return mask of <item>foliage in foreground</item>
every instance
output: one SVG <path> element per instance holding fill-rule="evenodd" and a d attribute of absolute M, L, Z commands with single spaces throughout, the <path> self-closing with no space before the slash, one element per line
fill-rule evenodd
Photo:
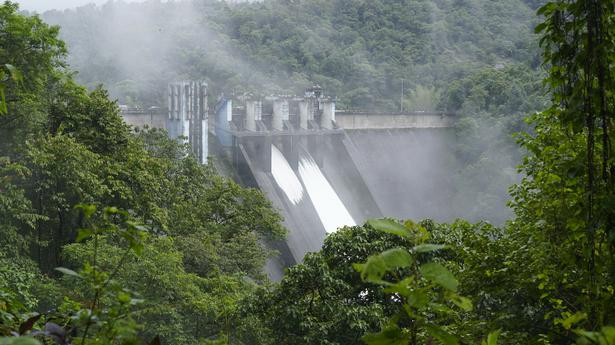
<path fill-rule="evenodd" d="M 244 188 L 216 174 L 211 165 L 201 166 L 190 153 L 189 148 L 168 138 L 165 132 L 147 129 L 135 131 L 121 120 L 118 107 L 100 87 L 90 92 L 73 82 L 70 72 L 63 68 L 66 51 L 56 28 L 46 25 L 37 17 L 27 17 L 17 13 L 17 5 L 8 2 L 0 6 L 0 66 L 10 65 L 10 71 L 19 71 L 20 78 L 2 78 L 3 104 L 0 118 L 0 311 L 3 315 L 1 335 L 9 335 L 23 327 L 44 332 L 49 321 L 61 327 L 66 337 L 87 339 L 76 343 L 131 343 L 137 336 L 153 340 L 157 335 L 164 344 L 202 344 L 234 334 L 233 313 L 242 297 L 251 293 L 256 284 L 265 281 L 263 266 L 272 252 L 263 248 L 260 241 L 283 238 L 285 230 L 280 224 L 281 218 L 260 191 Z M 138 251 L 131 251 L 117 233 L 106 233 L 118 218 L 146 226 L 148 237 L 139 240 Z M 108 218 L 97 213 L 88 218 L 75 205 L 91 205 L 101 211 L 108 204 L 125 211 L 104 211 Z M 36 324 L 27 323 L 34 312 L 42 315 Z M 82 241 L 95 234 L 96 240 Z M 55 268 L 64 267 L 65 276 Z M 1 72 L 8 77 L 8 67 Z"/>

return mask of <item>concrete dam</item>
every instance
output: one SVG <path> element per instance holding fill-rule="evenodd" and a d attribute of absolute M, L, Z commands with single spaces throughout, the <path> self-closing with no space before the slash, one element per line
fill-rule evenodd
<path fill-rule="evenodd" d="M 308 89 L 303 96 L 280 95 L 265 97 L 247 95 L 218 97 L 215 107 L 207 108 L 207 85 L 200 82 L 181 82 L 169 84 L 168 113 L 159 109 L 137 110 L 123 109 L 124 120 L 133 125 L 166 128 L 171 137 L 180 138 L 190 144 L 198 159 L 204 164 L 209 155 L 220 172 L 235 179 L 241 185 L 261 189 L 284 217 L 284 224 L 289 231 L 286 242 L 269 244 L 280 251 L 280 262 L 272 262 L 268 270 L 274 279 L 282 272 L 279 268 L 301 262 L 306 253 L 319 250 L 326 235 L 345 225 L 362 224 L 366 219 L 387 216 L 403 219 L 435 217 L 441 205 L 445 205 L 452 191 L 448 176 L 446 156 L 451 154 L 453 142 L 449 133 L 456 119 L 453 114 L 419 112 L 402 114 L 381 114 L 370 112 L 337 111 L 335 100 L 324 95 L 319 87 Z"/>

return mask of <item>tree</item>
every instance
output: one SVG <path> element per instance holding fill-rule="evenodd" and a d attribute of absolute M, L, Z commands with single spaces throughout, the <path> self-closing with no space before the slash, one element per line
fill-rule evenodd
<path fill-rule="evenodd" d="M 281 283 L 270 290 L 264 289 L 248 299 L 245 311 L 246 315 L 255 314 L 267 325 L 276 341 L 287 344 L 358 344 L 362 335 L 369 331 L 376 331 L 379 327 L 382 319 L 391 307 L 384 295 L 371 284 L 361 282 L 360 275 L 351 268 L 352 263 L 363 261 L 370 255 L 384 249 L 393 247 L 397 242 L 393 236 L 376 233 L 370 227 L 345 227 L 327 238 L 320 253 L 308 254 L 303 263 L 288 269 Z"/>
<path fill-rule="evenodd" d="M 425 243 L 430 234 L 421 226 L 408 221 L 402 225 L 395 221 L 383 219 L 368 222 L 377 230 L 414 241 L 417 245 L 409 250 L 399 247 L 370 256 L 365 263 L 355 263 L 354 267 L 361 275 L 361 279 L 381 287 L 397 305 L 397 311 L 379 333 L 366 334 L 362 339 L 369 345 L 376 345 L 386 343 L 417 345 L 437 339 L 441 344 L 452 345 L 460 343 L 458 337 L 451 332 L 445 323 L 458 323 L 461 318 L 452 306 L 468 311 L 472 310 L 472 302 L 467 298 L 457 294 L 459 283 L 451 272 L 439 262 L 418 262 L 421 254 L 434 252 L 445 248 L 444 245 Z"/>
<path fill-rule="evenodd" d="M 32 333 L 48 340 L 54 336 L 62 342 L 77 335 L 82 343 L 134 343 L 138 331 L 152 337 L 159 335 L 158 341 L 175 344 L 233 341 L 238 301 L 251 293 L 256 284 L 266 280 L 263 268 L 267 257 L 276 254 L 260 245 L 264 239 L 281 239 L 285 233 L 280 216 L 261 192 L 244 188 L 216 174 L 213 165 L 200 165 L 185 144 L 169 139 L 165 131 L 132 129 L 122 121 L 117 105 L 101 87 L 90 92 L 74 82 L 70 73 L 63 69 L 64 44 L 57 39 L 57 28 L 47 26 L 37 17 L 26 17 L 17 13 L 17 6 L 8 2 L 0 6 L 0 39 L 3 43 L 0 55 L 17 68 L 28 81 L 22 84 L 6 79 L 1 80 L 6 92 L 8 113 L 0 116 L 0 245 L 3 253 L 0 261 L 0 290 L 0 335 Z M 35 321 L 28 321 L 27 312 L 58 306 L 56 298 L 69 297 L 60 307 L 57 314 L 46 314 Z M 250 332 L 260 332 L 261 326 L 252 318 Z M 146 322 L 147 327 L 137 328 L 134 320 Z M 20 341 L 16 338 L 0 339 L 0 343 Z M 21 299 L 27 307 L 13 309 Z M 142 304 L 133 292 L 148 299 Z M 63 265 L 62 276 L 54 269 Z M 148 232 L 147 240 L 136 235 Z M 133 315 L 137 304 L 144 308 Z M 9 266 L 4 255 L 11 255 Z"/>
<path fill-rule="evenodd" d="M 527 337 L 525 327 L 533 322 L 521 323 L 525 316 L 511 322 L 511 315 L 520 315 L 519 310 L 534 301 L 528 298 L 518 305 L 510 305 L 511 294 L 506 285 L 510 278 L 502 268 L 507 267 L 502 261 L 508 255 L 510 242 L 502 230 L 486 224 L 471 224 L 461 221 L 449 225 L 425 221 L 418 224 L 407 222 L 407 228 L 399 224 L 410 237 L 401 237 L 375 229 L 371 224 L 380 227 L 381 222 L 371 222 L 362 226 L 346 227 L 326 237 L 322 251 L 308 255 L 302 264 L 289 268 L 279 285 L 261 289 L 244 301 L 243 313 L 256 316 L 266 325 L 275 341 L 287 344 L 360 344 L 365 333 L 376 333 L 382 328 L 396 328 L 395 335 L 401 328 L 413 325 L 407 317 L 395 316 L 402 311 L 402 301 L 393 294 L 395 288 L 401 288 L 409 281 L 400 279 L 415 273 L 414 267 L 407 266 L 409 256 L 399 252 L 412 252 L 417 267 L 431 262 L 434 269 L 443 270 L 443 266 L 434 262 L 444 263 L 457 278 L 459 283 L 458 293 L 472 300 L 479 308 L 468 310 L 469 301 L 446 289 L 436 290 L 418 273 L 409 288 L 429 303 L 443 303 L 453 307 L 450 313 L 438 314 L 443 308 L 422 304 L 413 317 L 420 317 L 422 326 L 415 329 L 415 341 L 428 339 L 424 325 L 444 325 L 449 333 L 458 334 L 464 342 L 473 343 L 499 328 L 505 329 L 508 333 L 504 339 L 511 343 Z M 389 279 L 399 280 L 399 285 L 381 283 Z M 486 271 L 502 272 L 486 277 Z M 357 263 L 367 263 L 358 267 L 359 272 L 352 267 Z M 465 310 L 455 307 L 455 303 L 461 304 Z M 389 258 L 394 264 L 388 270 Z M 398 224 L 387 220 L 385 224 Z M 438 245 L 426 245 L 428 241 Z M 399 327 L 393 326 L 399 320 Z M 433 277 L 424 269 L 428 277 Z M 372 336 L 365 339 L 376 339 Z"/>
<path fill-rule="evenodd" d="M 534 136 L 526 135 L 519 140 L 529 153 L 521 169 L 527 176 L 523 183 L 513 189 L 514 195 L 513 205 L 518 216 L 519 235 L 542 244 L 534 249 L 558 254 L 553 256 L 532 255 L 544 261 L 545 269 L 541 274 L 545 302 L 551 305 L 552 311 L 548 316 L 568 331 L 574 323 L 584 328 L 595 330 L 613 321 L 614 316 L 612 287 L 614 283 L 613 208 L 614 180 L 612 166 L 612 149 L 610 133 L 613 124 L 609 114 L 613 113 L 613 71 L 609 60 L 615 53 L 615 43 L 613 36 L 614 4 L 610 1 L 581 0 L 577 1 L 557 1 L 548 3 L 539 10 L 546 20 L 536 28 L 543 36 L 542 41 L 545 63 L 549 70 L 549 76 L 546 81 L 552 94 L 553 102 L 550 109 L 531 119 L 536 128 Z M 570 280 L 572 273 L 577 278 Z"/>
<path fill-rule="evenodd" d="M 17 4 L 6 1 L 0 7 L 0 21 L 3 33 L 0 37 L 0 62 L 2 69 L 0 73 L 2 94 L 3 111 L 4 115 L 0 119 L 0 155 L 6 155 L 15 145 L 19 147 L 29 135 L 34 128 L 39 128 L 43 120 L 42 113 L 48 97 L 39 97 L 50 90 L 61 74 L 55 72 L 62 68 L 66 50 L 64 44 L 58 37 L 59 28 L 46 25 L 38 16 L 24 16 L 17 13 L 18 8 Z"/>

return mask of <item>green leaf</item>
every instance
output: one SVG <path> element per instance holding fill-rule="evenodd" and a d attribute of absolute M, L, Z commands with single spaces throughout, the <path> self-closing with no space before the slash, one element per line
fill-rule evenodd
<path fill-rule="evenodd" d="M 366 222 L 373 228 L 380 231 L 392 234 L 406 238 L 412 238 L 413 236 L 409 229 L 405 227 L 397 222 L 389 219 L 373 219 Z"/>
<path fill-rule="evenodd" d="M 570 315 L 565 315 L 568 316 L 564 319 L 561 319 L 557 320 L 557 323 L 561 324 L 564 328 L 568 330 L 572 328 L 572 326 L 586 319 L 587 319 L 587 314 L 583 312 L 577 312 L 577 313 Z"/>
<path fill-rule="evenodd" d="M 411 255 L 405 249 L 401 248 L 394 248 L 384 252 L 379 255 L 384 262 L 388 270 L 392 270 L 392 269 L 409 267 L 412 263 L 413 259 Z"/>
<path fill-rule="evenodd" d="M 405 249 L 399 248 L 395 248 L 386 251 L 380 254 L 370 256 L 365 264 L 354 264 L 353 266 L 357 271 L 361 273 L 361 278 L 365 281 L 381 284 L 388 284 L 382 280 L 382 278 L 386 272 L 394 270 L 398 268 L 402 268 L 410 266 L 412 262 L 412 257 Z"/>
<path fill-rule="evenodd" d="M 473 309 L 473 305 L 470 299 L 467 298 L 456 294 L 452 293 L 448 295 L 448 298 L 457 306 L 465 311 L 470 311 Z"/>
<path fill-rule="evenodd" d="M 428 263 L 421 266 L 420 269 L 421 274 L 427 279 L 432 281 L 441 286 L 451 291 L 456 292 L 458 286 L 458 282 L 451 272 L 443 266 L 437 263 Z"/>
<path fill-rule="evenodd" d="M 124 303 L 130 303 L 131 301 L 131 297 L 129 294 L 124 292 L 119 292 L 117 296 L 119 302 Z"/>
<path fill-rule="evenodd" d="M 77 209 L 82 211 L 85 218 L 88 219 L 95 213 L 97 208 L 96 207 L 95 205 L 89 205 L 81 204 L 76 206 Z"/>
<path fill-rule="evenodd" d="M 93 234 L 93 230 L 89 229 L 79 229 L 78 234 L 75 241 L 78 242 L 80 242 L 88 238 Z"/>
<path fill-rule="evenodd" d="M 66 275 L 82 278 L 82 276 L 76 272 L 70 269 L 62 267 L 57 267 L 54 269 Z"/>
<path fill-rule="evenodd" d="M 427 292 L 422 289 L 417 289 L 410 292 L 407 297 L 407 304 L 417 309 L 421 309 L 422 308 L 428 304 L 430 300 L 428 295 Z"/>
<path fill-rule="evenodd" d="M 30 337 L 3 337 L 1 338 L 0 339 L 0 345 L 42 345 L 39 341 L 34 338 Z"/>
<path fill-rule="evenodd" d="M 406 297 L 411 293 L 410 286 L 413 285 L 414 280 L 414 276 L 409 276 L 398 282 L 392 285 L 385 287 L 383 291 L 386 293 L 397 294 Z"/>
<path fill-rule="evenodd" d="M 366 335 L 361 338 L 366 344 L 371 345 L 407 345 L 409 341 L 409 334 L 405 334 L 400 328 L 394 325 L 384 328 L 381 332 L 377 333 L 371 333 Z"/>
<path fill-rule="evenodd" d="M 422 253 L 440 250 L 446 248 L 446 245 L 430 244 L 421 244 L 423 245 L 418 245 L 413 248 L 412 251 L 418 253 Z"/>
<path fill-rule="evenodd" d="M 498 330 L 490 333 L 489 334 L 487 338 L 487 343 L 483 342 L 484 345 L 497 345 L 498 341 L 498 338 L 501 332 L 502 331 Z"/>
<path fill-rule="evenodd" d="M 610 344 L 614 344 L 615 342 L 615 327 L 611 326 L 605 326 L 601 328 L 601 331 L 602 333 L 609 342 Z"/>
<path fill-rule="evenodd" d="M 370 256 L 365 264 L 354 264 L 353 266 L 361 275 L 362 280 L 376 283 L 380 282 L 387 270 L 386 265 L 380 256 Z"/>
<path fill-rule="evenodd" d="M 545 23 L 540 23 L 540 24 L 536 26 L 534 32 L 537 33 L 537 34 L 542 32 L 547 26 L 547 24 Z"/>
<path fill-rule="evenodd" d="M 438 340 L 445 345 L 456 345 L 459 343 L 457 338 L 444 330 L 440 327 L 430 324 L 424 326 L 427 331 L 430 335 Z"/>

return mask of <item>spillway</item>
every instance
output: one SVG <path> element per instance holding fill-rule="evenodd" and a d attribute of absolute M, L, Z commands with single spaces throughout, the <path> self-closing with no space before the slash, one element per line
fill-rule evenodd
<path fill-rule="evenodd" d="M 303 182 L 326 232 L 329 233 L 335 232 L 339 227 L 356 225 L 355 221 L 338 195 L 316 163 L 311 155 L 307 152 L 302 152 L 299 164 L 299 175 Z"/>
<path fill-rule="evenodd" d="M 440 221 L 450 221 L 462 215 L 452 212 L 450 205 L 456 192 L 451 179 L 457 167 L 452 156 L 455 148 L 454 135 L 449 129 L 400 129 L 391 130 L 347 131 L 349 151 L 373 197 L 385 215 L 402 219 L 421 219 L 428 218 Z"/>
<path fill-rule="evenodd" d="M 271 173 L 276 183 L 284 193 L 289 200 L 293 205 L 297 205 L 304 198 L 304 190 L 302 185 L 297 176 L 280 150 L 273 144 L 271 146 Z"/>

